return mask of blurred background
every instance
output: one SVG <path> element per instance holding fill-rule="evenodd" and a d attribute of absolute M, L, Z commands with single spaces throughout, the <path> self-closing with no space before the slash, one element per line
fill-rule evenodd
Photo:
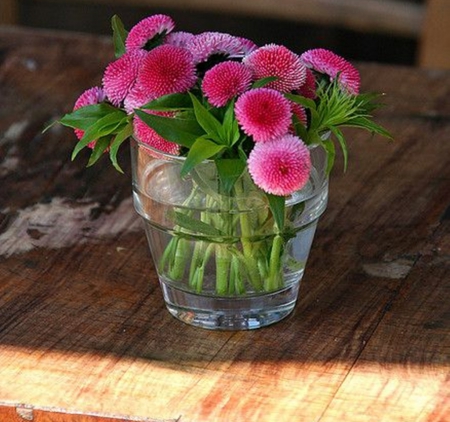
<path fill-rule="evenodd" d="M 171 15 L 177 23 L 177 29 L 196 33 L 204 31 L 216 31 L 227 32 L 249 38 L 260 45 L 272 42 L 282 44 L 300 53 L 309 48 L 322 47 L 330 49 L 351 60 L 372 61 L 404 65 L 418 65 L 426 67 L 450 68 L 450 0 L 146 0 L 0 0 L 0 23 L 42 28 L 65 30 L 110 35 L 110 19 L 115 13 L 120 16 L 128 29 L 142 18 L 155 13 L 165 13 Z"/>

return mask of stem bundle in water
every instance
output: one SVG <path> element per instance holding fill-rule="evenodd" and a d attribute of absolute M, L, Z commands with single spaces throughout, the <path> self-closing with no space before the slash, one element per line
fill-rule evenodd
<path fill-rule="evenodd" d="M 220 296 L 235 296 L 266 291 L 272 291 L 282 287 L 282 256 L 284 248 L 284 241 L 277 228 L 270 213 L 259 195 L 259 206 L 253 207 L 244 191 L 244 180 L 239 180 L 229 194 L 218 193 L 210 190 L 206 192 L 193 182 L 195 186 L 189 196 L 174 214 L 176 223 L 172 238 L 166 247 L 159 263 L 159 272 L 171 281 L 181 283 L 187 271 L 187 288 L 198 293 L 208 291 Z"/>

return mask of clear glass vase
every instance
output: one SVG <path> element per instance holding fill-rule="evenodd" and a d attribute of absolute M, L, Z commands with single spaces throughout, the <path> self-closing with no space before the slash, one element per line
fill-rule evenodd
<path fill-rule="evenodd" d="M 244 171 L 230 192 L 223 193 L 214 161 L 206 161 L 197 166 L 187 177 L 181 178 L 179 174 L 185 158 L 162 154 L 133 139 L 131 144 L 134 207 L 144 221 L 147 238 L 167 307 L 171 314 L 186 323 L 204 328 L 228 330 L 253 329 L 275 323 L 290 314 L 294 308 L 319 217 L 326 208 L 328 193 L 328 179 L 326 173 L 326 156 L 321 147 L 311 148 L 312 168 L 310 180 L 304 188 L 286 199 L 285 227 L 281 230 L 275 224 L 265 194 L 254 185 L 248 173 Z"/>

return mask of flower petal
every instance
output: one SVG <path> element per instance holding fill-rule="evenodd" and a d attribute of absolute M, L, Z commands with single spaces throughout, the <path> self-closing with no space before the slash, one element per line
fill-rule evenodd
<path fill-rule="evenodd" d="M 105 70 L 103 78 L 103 87 L 110 102 L 115 106 L 119 106 L 134 86 L 140 67 L 144 58 L 148 53 L 143 50 L 136 50 L 125 54 L 118 59 L 109 64 Z"/>
<path fill-rule="evenodd" d="M 206 72 L 203 79 L 202 88 L 205 95 L 213 106 L 218 107 L 224 106 L 228 101 L 249 89 L 252 81 L 252 75 L 249 69 L 241 63 L 232 61 L 226 61 L 218 64 Z"/>
<path fill-rule="evenodd" d="M 192 56 L 189 51 L 184 48 L 166 44 L 155 48 L 149 52 L 143 60 L 141 68 L 136 81 L 135 87 L 141 94 L 149 99 L 153 99 L 165 95 L 173 93 L 184 92 L 192 88 L 196 80 L 196 71 Z"/>
<path fill-rule="evenodd" d="M 164 153 L 175 155 L 179 155 L 180 146 L 163 138 L 137 116 L 134 116 L 133 122 L 134 132 L 136 137 L 139 141 L 156 149 Z M 161 114 L 165 113 L 158 113 Z"/>
<path fill-rule="evenodd" d="M 287 132 L 291 123 L 292 113 L 290 102 L 279 92 L 275 90 L 267 88 L 258 88 L 247 91 L 240 96 L 236 102 L 235 107 L 235 112 L 237 120 L 243 130 L 247 135 L 252 136 L 255 142 L 264 142 L 280 136 Z"/>
<path fill-rule="evenodd" d="M 346 89 L 349 93 L 354 95 L 358 94 L 360 85 L 360 76 L 358 70 L 349 62 L 340 56 L 328 50 L 319 48 L 320 49 L 315 49 L 309 50 L 302 54 L 300 58 L 305 65 L 317 72 L 328 75 L 333 80 L 338 76 L 340 85 Z"/>
<path fill-rule="evenodd" d="M 289 134 L 268 142 L 256 144 L 250 154 L 248 161 L 249 172 L 256 185 L 266 192 L 270 194 L 281 196 L 287 196 L 304 187 L 309 179 L 311 168 L 311 163 L 310 154 L 308 148 L 298 137 Z"/>
<path fill-rule="evenodd" d="M 260 79 L 268 77 L 277 77 L 277 79 L 265 86 L 284 92 L 288 92 L 299 88 L 304 84 L 306 76 L 306 68 L 300 60 L 299 56 L 283 46 L 273 44 L 269 44 L 254 51 L 243 59 L 244 64 L 248 66 L 254 74 L 254 79 Z"/>
<path fill-rule="evenodd" d="M 146 18 L 137 23 L 129 32 L 125 42 L 126 51 L 130 51 L 140 49 L 145 49 L 146 45 L 153 40 L 159 35 L 167 34 L 171 32 L 175 26 L 175 24 L 171 17 L 161 14 L 157 14 Z"/>

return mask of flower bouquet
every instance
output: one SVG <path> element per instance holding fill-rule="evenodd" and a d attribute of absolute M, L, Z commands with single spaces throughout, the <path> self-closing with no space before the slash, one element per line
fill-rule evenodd
<path fill-rule="evenodd" d="M 121 171 L 117 158 L 118 149 L 131 138 L 134 202 L 136 210 L 144 219 L 147 237 L 169 312 L 184 321 L 205 328 L 236 329 L 257 328 L 277 321 L 289 314 L 294 307 L 318 219 L 326 207 L 328 188 L 328 176 L 333 166 L 337 147 L 341 148 L 345 167 L 347 163 L 347 148 L 342 127 L 356 127 L 390 138 L 389 133 L 371 119 L 371 113 L 377 106 L 378 94 L 359 94 L 360 77 L 356 68 L 343 58 L 326 49 L 312 49 L 299 55 L 281 45 L 271 44 L 259 47 L 248 39 L 217 32 L 207 32 L 196 35 L 175 30 L 174 21 L 167 15 L 154 15 L 142 20 L 127 32 L 117 16 L 112 19 L 116 59 L 106 67 L 101 86 L 88 89 L 77 99 L 73 111 L 62 118 L 59 123 L 73 128 L 79 140 L 73 151 L 73 158 L 85 147 L 92 149 L 88 165 L 93 165 L 101 156 L 108 155 L 114 167 Z"/>

